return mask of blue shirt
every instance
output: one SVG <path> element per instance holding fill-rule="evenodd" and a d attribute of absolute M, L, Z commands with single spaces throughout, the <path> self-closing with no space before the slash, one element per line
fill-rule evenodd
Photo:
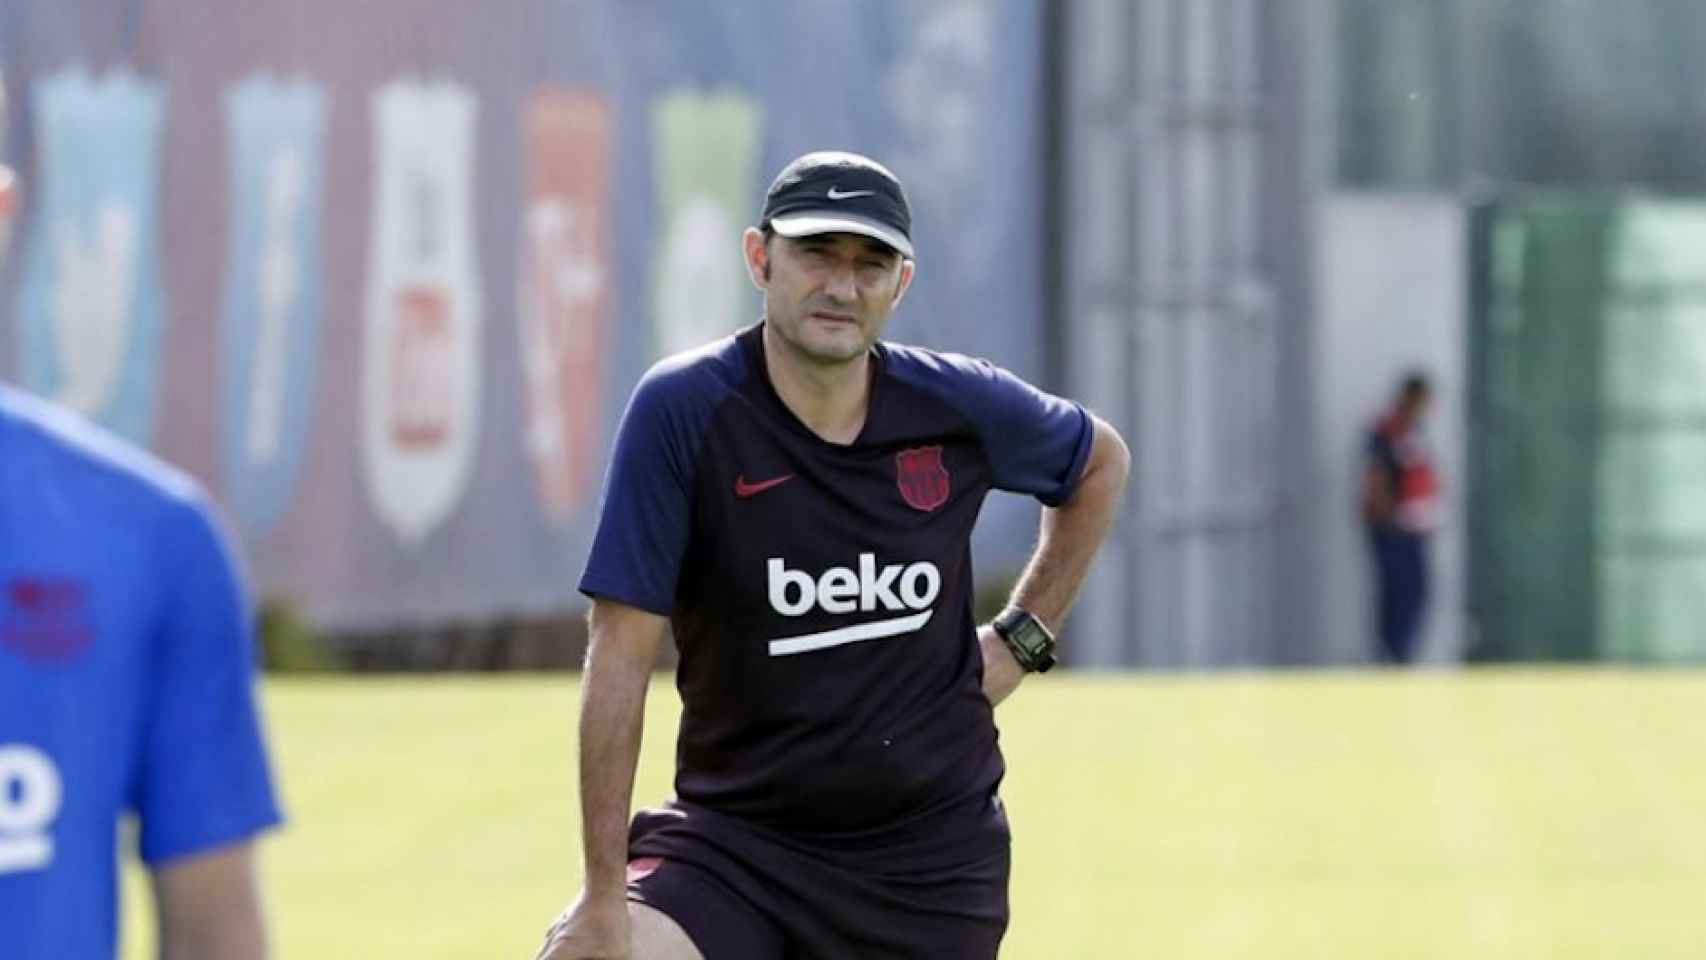
<path fill-rule="evenodd" d="M 0 385 L 0 955 L 10 960 L 111 958 L 116 945 L 116 836 L 122 815 L 136 814 L 141 858 L 152 867 L 243 840 L 279 821 L 256 705 L 251 612 L 232 555 L 192 480 L 73 415 Z"/>
<path fill-rule="evenodd" d="M 766 374 L 761 324 L 700 350 L 663 361 L 638 384 L 619 428 L 595 538 L 580 590 L 670 617 L 680 657 L 676 678 L 684 706 L 678 743 L 676 794 L 682 800 L 799 835 L 875 833 L 991 794 L 1004 772 L 990 706 L 981 690 L 982 661 L 976 640 L 970 539 L 982 502 L 992 488 L 1026 494 L 1052 506 L 1068 501 L 1082 476 L 1093 437 L 1092 420 L 1080 405 L 1046 393 L 986 361 L 888 343 L 876 344 L 866 423 L 851 445 L 828 444 L 800 422 L 777 396 Z"/>

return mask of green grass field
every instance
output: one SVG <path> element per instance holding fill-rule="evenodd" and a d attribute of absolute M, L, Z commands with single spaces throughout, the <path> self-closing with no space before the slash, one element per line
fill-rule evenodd
<path fill-rule="evenodd" d="M 1676 958 L 1706 956 L 1706 672 L 1478 672 L 1429 674 L 1309 673 L 1196 677 L 1036 678 L 998 713 L 1010 770 L 1004 791 L 1015 827 L 1013 918 L 1004 958 Z M 264 844 L 263 865 L 278 957 L 296 959 L 530 958 L 546 922 L 577 890 L 579 865 L 572 757 L 577 678 L 567 677 L 272 681 L 265 697 L 291 824 Z M 677 700 L 669 684 L 654 686 L 636 799 L 653 801 L 667 794 Z M 135 872 L 126 887 L 128 959 L 153 955 Z"/>

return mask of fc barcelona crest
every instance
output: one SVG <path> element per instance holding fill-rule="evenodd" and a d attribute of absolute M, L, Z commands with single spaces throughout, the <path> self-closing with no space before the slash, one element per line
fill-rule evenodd
<path fill-rule="evenodd" d="M 938 445 L 904 450 L 896 455 L 897 485 L 904 500 L 909 506 L 924 512 L 934 511 L 948 500 L 951 488 L 950 476 L 942 461 L 942 447 Z"/>

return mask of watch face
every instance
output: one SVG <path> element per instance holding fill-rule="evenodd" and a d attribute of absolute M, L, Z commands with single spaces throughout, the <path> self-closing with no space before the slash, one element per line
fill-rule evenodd
<path fill-rule="evenodd" d="M 1035 617 L 1020 609 L 1009 609 L 993 621 L 995 627 L 1024 669 L 1033 672 L 1042 672 L 1051 668 L 1055 662 L 1052 654 L 1055 644 L 1052 635 Z"/>
<path fill-rule="evenodd" d="M 1051 641 L 1046 632 L 1032 619 L 1026 618 L 1017 625 L 1012 634 L 1013 641 L 1033 656 L 1047 652 Z"/>

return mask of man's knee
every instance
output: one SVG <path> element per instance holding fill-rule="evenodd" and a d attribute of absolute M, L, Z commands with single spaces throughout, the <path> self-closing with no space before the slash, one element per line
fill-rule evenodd
<path fill-rule="evenodd" d="M 648 905 L 630 901 L 628 905 L 632 936 L 632 960 L 704 960 L 702 955 L 679 924 L 665 913 Z"/>

